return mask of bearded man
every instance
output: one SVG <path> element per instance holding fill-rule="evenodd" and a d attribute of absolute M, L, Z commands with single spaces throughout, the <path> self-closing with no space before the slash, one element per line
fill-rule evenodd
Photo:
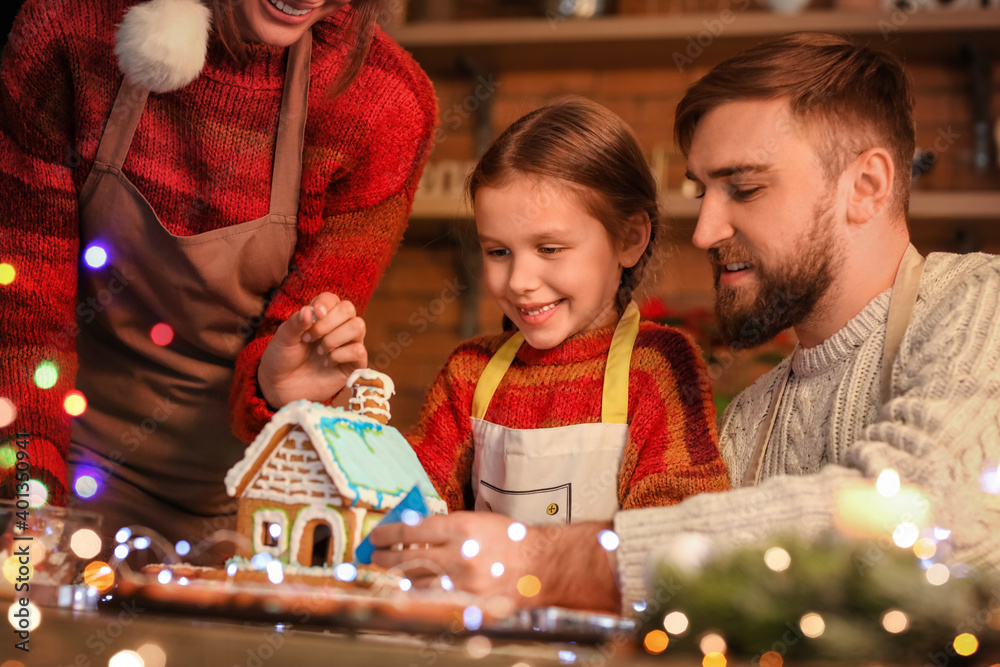
<path fill-rule="evenodd" d="M 951 530 L 953 559 L 1000 573 L 1000 497 L 990 483 L 1000 459 L 1000 259 L 990 255 L 931 254 L 926 260 L 910 245 L 906 218 L 915 139 L 910 85 L 900 64 L 890 56 L 829 35 L 790 35 L 744 52 L 719 65 L 689 89 L 676 111 L 675 135 L 688 160 L 688 177 L 700 187 L 701 206 L 693 243 L 706 250 L 714 271 L 719 325 L 735 348 L 753 348 L 791 326 L 800 341 L 794 353 L 735 399 L 720 420 L 719 436 L 733 491 L 696 495 L 674 506 L 619 512 L 613 523 L 621 543 L 610 566 L 597 541 L 606 524 L 571 525 L 555 530 L 530 529 L 525 540 L 511 541 L 504 517 L 467 513 L 427 519 L 419 526 L 390 525 L 373 533 L 375 544 L 431 544 L 431 551 L 382 551 L 375 561 L 387 567 L 426 557 L 438 562 L 457 585 L 488 594 L 509 593 L 521 575 L 534 574 L 542 582 L 540 595 L 524 602 L 626 609 L 646 596 L 644 574 L 655 552 L 683 533 L 699 533 L 735 546 L 794 531 L 811 538 L 839 524 L 842 495 L 861 480 L 873 480 L 888 467 L 926 494 L 933 524 Z M 486 558 L 464 559 L 458 550 L 466 539 L 477 539 Z M 928 507 L 912 507 L 898 517 L 882 517 L 885 532 Z M 504 576 L 490 577 L 493 562 L 504 563 Z"/>

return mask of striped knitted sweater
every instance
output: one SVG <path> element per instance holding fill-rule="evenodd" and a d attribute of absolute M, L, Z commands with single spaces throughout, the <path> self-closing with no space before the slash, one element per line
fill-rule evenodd
<path fill-rule="evenodd" d="M 629 377 L 628 436 L 618 480 L 618 501 L 623 509 L 674 504 L 693 494 L 728 489 L 726 469 L 718 450 L 714 420 L 715 411 L 705 366 L 695 345 L 678 330 L 642 321 L 632 354 Z M 509 428 L 528 429 L 600 422 L 604 374 L 614 326 L 575 335 L 555 348 L 539 351 L 524 343 L 497 389 L 485 416 L 486 420 Z M 471 480 L 474 452 L 471 428 L 471 405 L 477 382 L 490 359 L 511 334 L 471 338 L 452 353 L 428 394 L 418 425 L 408 438 L 439 493 L 452 511 L 473 508 Z"/>
<path fill-rule="evenodd" d="M 644 575 L 660 548 L 668 547 L 679 532 L 695 532 L 738 546 L 778 534 L 797 532 L 809 538 L 834 526 L 838 488 L 862 477 L 875 478 L 885 467 L 897 470 L 903 481 L 921 486 L 930 499 L 937 525 L 953 530 L 954 558 L 1000 574 L 1000 494 L 980 480 L 1000 463 L 1000 258 L 988 255 L 933 254 L 928 257 L 916 307 L 892 370 L 891 400 L 880 405 L 879 380 L 891 289 L 877 296 L 839 332 L 817 347 L 799 351 L 742 393 L 726 411 L 720 425 L 720 442 L 733 484 L 738 486 L 749 463 L 759 430 L 764 428 L 772 394 L 791 362 L 792 372 L 763 464 L 760 486 L 691 499 L 673 508 L 619 513 L 614 522 L 621 539 L 618 562 L 625 608 L 646 594 Z"/>
<path fill-rule="evenodd" d="M 0 442 L 27 432 L 32 473 L 49 487 L 51 502 L 64 503 L 70 419 L 62 409 L 62 398 L 73 388 L 76 369 L 75 344 L 77 301 L 77 266 L 80 258 L 78 196 L 94 157 L 121 80 L 113 51 L 113 32 L 133 0 L 27 1 L 12 33 L 0 72 L 0 199 L 5 205 L 0 221 L 0 262 L 15 266 L 15 282 L 0 289 L 0 371 L 0 394 L 17 405 L 17 421 L 0 431 Z M 271 299 L 255 335 L 239 356 L 230 400 L 234 433 L 249 442 L 271 415 L 256 385 L 256 369 L 276 326 L 326 289 L 354 302 L 361 311 L 400 240 L 436 122 L 436 101 L 428 79 L 409 55 L 377 29 L 364 67 L 348 90 L 333 100 L 328 93 L 344 65 L 339 12 L 315 27 L 296 247 L 289 276 Z M 188 236 L 256 219 L 268 213 L 272 162 L 284 80 L 285 50 L 264 45 L 251 45 L 249 63 L 240 69 L 228 62 L 214 32 L 202 76 L 178 91 L 150 96 L 123 169 L 173 235 Z M 40 390 L 32 380 L 36 368 L 45 361 L 53 362 L 59 373 L 55 386 Z"/>

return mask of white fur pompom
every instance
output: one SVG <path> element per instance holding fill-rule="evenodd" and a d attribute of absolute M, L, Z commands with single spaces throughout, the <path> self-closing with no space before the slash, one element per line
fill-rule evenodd
<path fill-rule="evenodd" d="M 156 93 L 164 93 L 182 88 L 199 76 L 204 66 L 211 20 L 210 10 L 198 0 L 149 0 L 128 10 L 117 32 L 115 50 L 120 69 L 129 80 Z"/>

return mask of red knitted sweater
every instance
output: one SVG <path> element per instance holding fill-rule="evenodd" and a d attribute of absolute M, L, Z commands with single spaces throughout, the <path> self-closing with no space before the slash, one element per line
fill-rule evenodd
<path fill-rule="evenodd" d="M 620 508 L 626 509 L 673 504 L 697 493 L 729 489 L 727 471 L 718 449 L 714 407 L 706 368 L 695 345 L 678 330 L 643 321 L 632 352 L 629 377 L 628 438 L 619 474 L 618 495 Z M 496 391 L 485 416 L 486 420 L 512 429 L 543 428 L 600 422 L 603 385 L 607 357 L 614 331 L 614 326 L 576 335 L 555 348 L 539 351 L 524 343 Z M 418 425 L 408 438 L 434 485 L 451 510 L 472 509 L 471 478 L 474 453 L 470 419 L 473 394 L 486 365 L 510 334 L 473 338 L 454 350 L 429 392 Z"/>
<path fill-rule="evenodd" d="M 74 385 L 77 367 L 75 349 L 79 247 L 78 194 L 90 170 L 121 79 L 113 52 L 113 32 L 133 0 L 27 1 L 11 35 L 0 73 L 0 219 L 0 261 L 16 268 L 15 280 L 0 290 L 0 395 L 16 405 L 17 419 L 0 431 L 0 479 L 3 495 L 9 496 L 14 433 L 26 433 L 32 474 L 48 486 L 51 503 L 64 504 L 70 420 L 61 404 Z M 238 357 L 230 404 L 234 433 L 249 442 L 272 415 L 258 391 L 255 370 L 276 326 L 324 289 L 350 300 L 362 311 L 402 236 L 436 121 L 436 102 L 429 80 L 407 53 L 377 29 L 364 67 L 348 90 L 333 100 L 327 94 L 345 64 L 339 47 L 341 12 L 315 27 L 296 248 L 289 276 L 270 301 L 256 335 Z M 184 237 L 256 219 L 268 212 L 272 163 L 284 79 L 285 49 L 252 45 L 249 64 L 240 69 L 229 63 L 213 33 L 203 75 L 179 91 L 150 97 L 123 168 L 171 233 Z M 33 381 L 36 368 L 45 361 L 54 363 L 59 375 L 54 387 L 40 390 Z"/>

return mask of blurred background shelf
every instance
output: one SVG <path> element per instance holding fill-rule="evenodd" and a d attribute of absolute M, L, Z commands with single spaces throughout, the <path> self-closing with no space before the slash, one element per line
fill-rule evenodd
<path fill-rule="evenodd" d="M 733 8 L 709 13 L 635 16 L 612 16 L 583 20 L 534 18 L 414 23 L 391 28 L 389 33 L 430 72 L 446 72 L 453 69 L 455 58 L 460 55 L 490 70 L 536 69 L 541 65 L 549 69 L 596 67 L 673 65 L 675 52 L 697 60 L 702 53 L 710 53 L 713 62 L 768 38 L 795 31 L 817 31 L 843 33 L 870 39 L 872 46 L 888 48 L 910 59 L 953 61 L 963 43 L 978 47 L 989 60 L 1000 56 L 1000 9 L 950 10 L 884 13 L 860 13 L 820 10 L 793 15 L 780 15 L 763 11 L 740 11 L 741 2 L 735 2 Z"/>

